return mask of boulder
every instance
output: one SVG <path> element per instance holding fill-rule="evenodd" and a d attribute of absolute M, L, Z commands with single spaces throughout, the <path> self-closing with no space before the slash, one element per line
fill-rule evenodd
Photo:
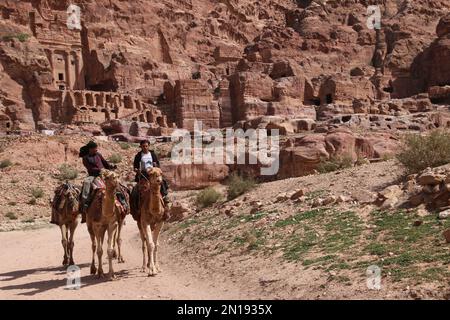
<path fill-rule="evenodd" d="M 438 217 L 440 219 L 446 219 L 450 217 L 450 209 L 449 209 L 439 212 Z"/>

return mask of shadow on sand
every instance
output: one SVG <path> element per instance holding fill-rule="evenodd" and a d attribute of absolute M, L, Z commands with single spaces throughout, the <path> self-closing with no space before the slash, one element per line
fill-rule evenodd
<path fill-rule="evenodd" d="M 67 278 L 59 279 L 45 280 L 5 286 L 1 286 L 0 290 L 15 290 L 26 291 L 17 294 L 23 296 L 31 296 L 55 289 L 65 289 L 67 284 Z M 61 266 L 60 267 L 38 268 L 35 269 L 19 270 L 1 274 L 0 277 L 5 277 L 5 279 L 1 279 L 1 281 L 12 281 L 31 275 L 39 273 L 51 273 L 55 276 L 60 276 L 66 274 L 66 268 Z M 110 280 L 105 274 L 105 278 L 100 278 L 96 275 L 87 275 L 81 277 L 81 289 L 91 286 L 101 284 Z M 115 281 L 129 277 L 129 273 L 127 270 L 115 271 Z M 81 268 L 81 269 L 90 267 L 90 264 L 82 264 L 77 266 Z"/>

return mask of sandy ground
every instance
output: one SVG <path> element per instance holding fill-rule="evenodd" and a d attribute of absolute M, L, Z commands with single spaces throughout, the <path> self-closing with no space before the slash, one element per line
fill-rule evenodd
<path fill-rule="evenodd" d="M 77 230 L 75 246 L 75 261 L 81 269 L 82 279 L 81 290 L 66 290 L 66 270 L 61 265 L 63 252 L 61 247 L 59 229 L 55 227 L 28 231 L 17 231 L 0 233 L 0 240 L 2 244 L 0 268 L 0 299 L 234 299 L 251 298 L 245 295 L 232 283 L 221 282 L 219 286 L 215 283 L 205 278 L 201 278 L 194 273 L 195 269 L 185 268 L 180 255 L 173 251 L 167 252 L 164 243 L 161 255 L 163 272 L 154 277 L 149 277 L 140 270 L 142 258 L 140 241 L 136 225 L 129 217 L 123 231 L 123 250 L 126 262 L 122 264 L 114 263 L 117 278 L 112 281 L 103 280 L 89 274 L 90 261 L 91 257 L 90 248 L 90 241 L 85 224 Z M 105 262 L 105 273 L 109 269 Z"/>

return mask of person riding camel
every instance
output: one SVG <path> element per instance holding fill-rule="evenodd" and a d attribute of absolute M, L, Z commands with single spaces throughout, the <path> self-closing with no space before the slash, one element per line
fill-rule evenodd
<path fill-rule="evenodd" d="M 156 154 L 153 150 L 150 150 L 150 143 L 148 140 L 144 140 L 140 142 L 141 151 L 137 153 L 134 159 L 133 165 L 135 173 L 135 180 L 138 184 L 134 187 L 131 193 L 131 200 L 134 208 L 138 208 L 139 204 L 139 194 L 138 189 L 140 180 L 146 178 L 147 170 L 153 167 L 160 167 L 160 163 Z M 163 179 L 163 183 L 161 185 L 160 191 L 163 198 L 165 207 L 167 208 L 169 203 L 168 194 L 168 186 L 167 181 Z M 165 218 L 168 219 L 168 210 L 165 210 Z"/>
<path fill-rule="evenodd" d="M 81 148 L 79 156 L 82 158 L 83 164 L 87 170 L 89 176 L 84 180 L 82 188 L 80 205 L 80 209 L 82 216 L 82 223 L 86 223 L 86 213 L 91 201 L 91 188 L 95 178 L 99 176 L 102 169 L 113 170 L 117 168 L 117 166 L 111 164 L 107 161 L 104 158 L 98 151 L 98 145 L 94 141 L 90 141 L 88 144 Z"/>

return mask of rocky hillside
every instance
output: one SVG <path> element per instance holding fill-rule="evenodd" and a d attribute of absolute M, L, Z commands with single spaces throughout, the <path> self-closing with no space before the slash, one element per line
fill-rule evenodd
<path fill-rule="evenodd" d="M 367 110 L 372 100 L 405 98 L 428 92 L 429 88 L 435 86 L 445 87 L 450 84 L 448 65 L 448 17 L 440 21 L 448 12 L 450 5 L 446 0 L 357 0 L 320 2 L 303 0 L 266 0 L 262 1 L 210 0 L 119 1 L 113 0 L 90 1 L 86 0 L 70 1 L 37 0 L 15 1 L 2 0 L 0 4 L 1 17 L 0 24 L 0 85 L 0 101 L 6 114 L 20 129 L 32 129 L 41 122 L 56 121 L 56 117 L 40 101 L 43 95 L 50 106 L 58 93 L 52 93 L 48 86 L 52 81 L 52 62 L 38 32 L 30 27 L 31 16 L 34 10 L 38 29 L 43 24 L 65 19 L 65 11 L 71 2 L 81 6 L 83 28 L 79 35 L 72 33 L 62 34 L 57 30 L 45 29 L 45 35 L 57 42 L 71 37 L 80 38 L 85 72 L 84 81 L 86 89 L 95 91 L 131 93 L 144 101 L 156 104 L 167 116 L 169 122 L 175 122 L 179 126 L 190 126 L 182 119 L 177 119 L 172 111 L 175 81 L 193 79 L 202 83 L 201 90 L 193 95 L 210 95 L 219 105 L 221 121 L 213 125 L 226 126 L 261 115 L 292 115 L 316 119 L 315 111 L 309 105 L 329 105 L 319 110 L 318 118 L 328 113 L 372 113 Z M 378 32 L 367 27 L 368 5 L 379 5 L 382 16 L 382 29 Z M 193 117 L 203 120 L 214 118 L 214 113 L 200 114 Z M 448 92 L 433 95 L 438 100 L 446 99 Z M 253 97 L 253 102 L 245 101 L 244 97 Z"/>

